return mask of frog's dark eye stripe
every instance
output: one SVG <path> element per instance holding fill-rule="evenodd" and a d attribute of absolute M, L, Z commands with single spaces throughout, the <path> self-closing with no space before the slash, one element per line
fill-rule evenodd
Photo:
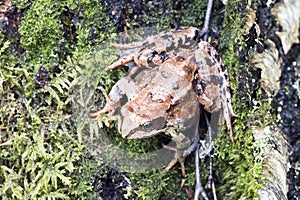
<path fill-rule="evenodd" d="M 195 31 L 195 36 L 194 34 L 193 40 L 198 41 L 200 38 L 199 31 L 197 28 Z"/>
<path fill-rule="evenodd" d="M 141 128 L 145 130 L 150 131 L 155 129 L 156 130 L 160 130 L 166 127 L 166 123 L 167 123 L 165 118 L 163 117 L 158 117 L 158 118 L 151 120 L 153 121 L 148 121 L 141 125 Z"/>

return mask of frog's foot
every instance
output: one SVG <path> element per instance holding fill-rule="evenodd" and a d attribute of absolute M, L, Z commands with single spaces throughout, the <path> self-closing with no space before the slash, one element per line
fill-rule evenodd
<path fill-rule="evenodd" d="M 178 158 L 177 159 L 175 155 L 175 158 L 169 163 L 165 169 L 165 171 L 169 171 L 178 161 L 180 163 L 181 167 L 182 176 L 185 177 L 186 174 L 184 162 L 185 158 L 182 156 Z"/>
<path fill-rule="evenodd" d="M 167 145 L 163 145 L 163 148 L 170 150 L 175 151 L 175 155 L 173 159 L 170 162 L 165 169 L 165 171 L 169 171 L 177 162 L 179 162 L 181 166 L 182 175 L 184 178 L 186 174 L 185 169 L 184 160 L 185 162 L 185 157 L 179 153 L 178 154 L 178 149 L 173 147 L 171 147 Z"/>

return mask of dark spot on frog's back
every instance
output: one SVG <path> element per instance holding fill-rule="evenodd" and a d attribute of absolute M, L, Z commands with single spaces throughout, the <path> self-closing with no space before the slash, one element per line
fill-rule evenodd
<path fill-rule="evenodd" d="M 200 37 L 199 38 L 200 34 L 199 36 L 199 30 L 196 29 L 194 35 L 193 40 L 198 41 L 199 41 Z"/>
<path fill-rule="evenodd" d="M 212 75 L 211 75 L 207 81 L 209 81 L 210 84 L 214 84 L 214 85 L 218 86 L 223 84 L 223 80 L 220 76 Z"/>
<path fill-rule="evenodd" d="M 213 67 L 215 63 L 211 60 L 213 59 L 207 58 L 205 58 L 206 64 L 211 67 Z"/>
<path fill-rule="evenodd" d="M 198 96 L 202 96 L 204 93 L 203 89 L 201 88 L 197 90 L 197 94 Z"/>
<path fill-rule="evenodd" d="M 207 50 L 208 56 L 209 54 L 212 58 L 212 56 L 210 48 Z"/>
<path fill-rule="evenodd" d="M 226 68 L 224 64 L 223 64 L 221 64 L 222 73 L 223 72 L 227 69 Z"/>
<path fill-rule="evenodd" d="M 184 57 L 180 56 L 179 55 L 176 59 L 176 62 L 182 62 L 186 59 Z"/>
<path fill-rule="evenodd" d="M 120 105 L 125 105 L 128 101 L 128 96 L 125 94 L 120 94 L 120 101 L 119 99 Z"/>
<path fill-rule="evenodd" d="M 147 59 L 147 63 L 152 63 L 152 61 L 154 57 L 157 53 L 153 52 L 152 51 L 151 57 L 150 55 Z M 140 57 L 139 55 L 138 59 Z"/>
<path fill-rule="evenodd" d="M 160 55 L 160 59 L 162 63 L 169 59 L 170 57 L 166 52 L 162 52 Z"/>
<path fill-rule="evenodd" d="M 219 55 L 217 54 L 214 55 L 214 56 L 218 63 L 219 63 L 221 59 Z"/>
<path fill-rule="evenodd" d="M 129 112 L 133 113 L 134 111 L 134 109 L 130 106 L 127 107 L 127 108 Z"/>

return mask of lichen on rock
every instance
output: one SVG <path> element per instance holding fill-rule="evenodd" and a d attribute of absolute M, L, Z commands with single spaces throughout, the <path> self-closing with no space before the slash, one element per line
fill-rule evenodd
<path fill-rule="evenodd" d="M 285 54 L 288 52 L 291 47 L 293 43 L 299 43 L 299 39 L 298 38 L 299 34 L 298 29 L 299 31 L 300 7 L 300 1 L 298 0 L 284 0 L 286 1 L 275 4 L 274 8 L 272 8 L 272 15 L 276 16 L 277 21 L 282 28 L 282 31 L 280 31 L 276 33 L 281 40 Z"/>

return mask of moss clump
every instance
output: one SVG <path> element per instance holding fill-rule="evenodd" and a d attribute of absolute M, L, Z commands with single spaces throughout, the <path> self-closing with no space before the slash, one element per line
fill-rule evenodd
<path fill-rule="evenodd" d="M 29 10 L 25 14 L 21 25 L 19 31 L 21 35 L 21 45 L 25 48 L 26 52 L 26 61 L 31 60 L 38 60 L 42 63 L 46 63 L 55 58 L 54 55 L 54 49 L 58 44 L 62 42 L 61 34 L 62 30 L 62 26 L 59 22 L 59 16 L 61 12 L 60 2 L 45 1 L 41 1 L 37 0 L 32 3 Z"/>
<path fill-rule="evenodd" d="M 102 105 L 112 85 L 126 73 L 123 69 L 106 72 L 101 71 L 105 65 L 117 58 L 116 52 L 110 51 L 104 52 L 94 47 L 104 45 L 103 41 L 114 36 L 114 28 L 105 13 L 106 8 L 96 0 L 85 0 L 77 1 L 69 0 L 54 2 L 49 0 L 43 1 L 39 0 L 23 1 L 17 0 L 13 2 L 23 11 L 23 15 L 20 27 L 20 43 L 26 52 L 21 58 L 9 50 L 10 41 L 0 34 L 0 93 L 1 97 L 0 108 L 0 129 L 1 134 L 0 155 L 0 192 L 2 199 L 46 198 L 61 199 L 79 199 L 90 198 L 89 194 L 92 190 L 93 175 L 98 167 L 105 172 L 106 168 L 102 165 L 98 165 L 86 158 L 83 153 L 84 148 L 82 135 L 85 125 L 78 120 L 92 109 L 96 110 Z M 265 110 L 259 109 L 259 115 L 255 114 L 247 105 L 248 99 L 237 102 L 238 93 L 234 94 L 233 100 L 236 112 L 240 113 L 240 118 L 235 120 L 235 133 L 246 132 L 236 137 L 236 145 L 232 146 L 229 142 L 227 132 L 223 131 L 216 145 L 217 157 L 216 168 L 223 184 L 219 189 L 222 194 L 229 190 L 228 196 L 233 197 L 241 196 L 254 197 L 255 189 L 259 188 L 258 180 L 260 165 L 256 165 L 252 156 L 253 151 L 251 130 L 243 122 L 247 120 L 262 116 Z M 176 165 L 167 173 L 157 171 L 141 174 L 129 174 L 133 187 L 131 196 L 141 199 L 157 199 L 161 198 L 184 199 L 186 195 L 185 189 L 194 188 L 195 177 L 193 161 L 189 159 L 186 163 L 187 171 L 186 182 L 183 189 L 179 189 L 183 177 Z M 143 11 L 145 15 L 137 21 L 133 20 L 135 10 L 127 10 L 132 13 L 132 18 L 127 20 L 127 27 L 133 27 L 147 25 L 156 25 L 167 29 L 174 25 L 174 16 L 179 25 L 201 27 L 206 4 L 198 0 L 188 4 L 183 4 L 167 2 L 167 9 L 159 5 L 148 5 L 149 12 Z M 223 33 L 221 46 L 229 48 L 224 54 L 223 59 L 229 69 L 231 80 L 236 69 L 239 64 L 234 48 L 235 38 L 240 38 L 240 31 L 242 22 L 236 11 L 237 4 L 228 3 L 226 11 L 226 18 Z M 115 141 L 120 148 L 125 146 L 130 150 L 140 152 L 152 146 L 154 141 L 141 142 L 139 146 L 133 141 L 124 141 L 119 137 L 115 137 Z M 34 81 L 34 76 L 42 64 L 50 74 L 49 84 L 44 87 L 37 86 Z M 99 124 L 114 128 L 109 117 L 105 117 Z M 232 81 L 232 88 L 237 88 L 237 81 Z M 160 13 L 155 9 L 157 6 L 161 8 Z M 245 179 L 238 179 L 242 173 Z M 232 168 L 228 169 L 228 163 L 232 164 Z M 213 21 L 212 27 L 218 26 Z M 113 137 L 118 134 L 114 130 Z M 80 108 L 82 112 L 77 112 Z"/>
<path fill-rule="evenodd" d="M 229 1 L 226 9 L 221 40 L 221 46 L 224 50 L 222 56 L 223 61 L 227 67 L 231 83 L 231 88 L 233 91 L 233 95 L 232 99 L 234 107 L 234 111 L 238 114 L 239 118 L 233 119 L 235 144 L 231 144 L 228 138 L 228 134 L 225 127 L 216 142 L 216 162 L 215 166 L 220 182 L 218 189 L 221 196 L 230 199 L 246 198 L 247 199 L 258 199 L 257 190 L 263 186 L 262 169 L 262 165 L 261 160 L 256 159 L 256 152 L 260 151 L 255 148 L 251 125 L 257 125 L 264 127 L 271 123 L 274 118 L 271 107 L 267 101 L 262 98 L 262 90 L 258 86 L 251 88 L 246 80 L 249 77 L 253 76 L 251 68 L 248 63 L 245 63 L 245 59 L 238 59 L 243 55 L 246 50 L 246 45 L 243 41 L 243 33 L 244 17 L 238 11 L 245 9 L 239 1 L 235 2 Z M 253 106 L 254 101 L 258 103 Z M 257 95 L 250 96 L 254 93 Z M 246 93 L 250 95 L 244 95 Z"/>
<path fill-rule="evenodd" d="M 19 30 L 20 34 L 20 44 L 25 51 L 25 53 L 10 49 L 13 39 L 6 40 L 1 32 L 0 41 L 1 50 L 0 71 L 0 129 L 1 134 L 0 153 L 1 157 L 0 162 L 0 194 L 3 199 L 22 199 L 26 198 L 35 199 L 81 199 L 88 198 L 88 193 L 92 188 L 89 175 L 82 178 L 81 174 L 84 168 L 89 165 L 84 161 L 83 152 L 84 147 L 75 127 L 71 108 L 72 90 L 82 70 L 76 58 L 82 55 L 86 55 L 92 45 L 91 38 L 88 34 L 92 24 L 100 30 L 111 30 L 96 32 L 95 37 L 99 38 L 92 42 L 99 44 L 103 39 L 108 37 L 113 29 L 107 18 L 102 11 L 103 7 L 96 1 L 82 1 L 78 2 L 64 1 L 57 2 L 36 0 L 38 1 L 15 1 L 16 5 L 24 12 Z M 34 79 L 40 65 L 44 65 L 50 76 L 48 85 L 42 86 L 36 84 Z M 96 12 L 99 7 L 100 12 Z M 19 57 L 20 53 L 24 56 Z"/>
<path fill-rule="evenodd" d="M 59 62 L 64 60 L 66 56 L 74 54 L 78 55 L 90 50 L 91 46 L 98 45 L 112 33 L 113 27 L 105 13 L 105 7 L 97 1 L 93 0 L 85 1 L 47 1 L 37 0 L 35 1 L 31 1 L 24 4 L 24 1 L 18 1 L 14 2 L 18 7 L 25 9 L 24 15 L 22 21 L 19 31 L 21 35 L 21 45 L 25 48 L 26 52 L 25 59 L 28 61 L 42 64 L 50 62 Z"/>

